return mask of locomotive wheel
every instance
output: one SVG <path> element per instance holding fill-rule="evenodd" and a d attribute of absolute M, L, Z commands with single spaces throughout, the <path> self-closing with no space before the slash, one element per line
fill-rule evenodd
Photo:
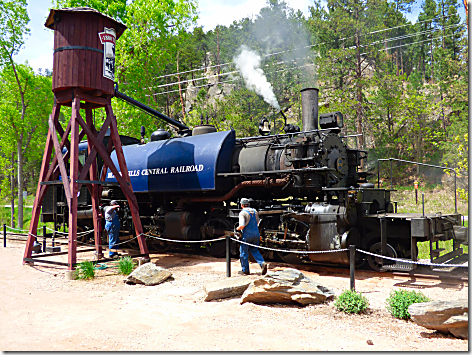
<path fill-rule="evenodd" d="M 375 257 L 371 255 L 368 255 L 367 258 L 368 263 L 371 268 L 375 271 L 380 271 L 380 270 L 382 266 L 382 258 L 380 257 Z M 372 245 L 369 250 L 370 253 L 381 254 L 381 243 L 379 242 Z M 386 256 L 394 258 L 397 258 L 397 253 L 393 247 L 389 244 L 387 244 L 387 251 Z"/>
<path fill-rule="evenodd" d="M 211 256 L 219 258 L 225 257 L 226 253 L 226 240 L 220 240 L 222 241 L 213 242 L 206 246 L 207 251 Z M 231 230 L 232 228 L 230 222 L 224 219 L 220 218 L 209 219 L 208 224 L 209 226 L 215 229 L 220 229 Z M 211 235 L 207 235 L 207 237 L 212 239 L 218 236 Z M 234 242 L 231 242 L 231 250 L 233 255 L 233 246 Z"/>
<path fill-rule="evenodd" d="M 302 259 L 300 257 L 298 253 L 297 253 L 278 252 L 277 251 L 278 256 L 286 263 L 293 264 L 300 264 L 302 263 Z"/>
<path fill-rule="evenodd" d="M 169 250 L 170 249 L 170 245 L 169 244 L 165 242 L 154 238 L 149 238 L 151 239 L 146 239 L 146 241 L 152 250 L 158 253 L 163 253 Z"/>

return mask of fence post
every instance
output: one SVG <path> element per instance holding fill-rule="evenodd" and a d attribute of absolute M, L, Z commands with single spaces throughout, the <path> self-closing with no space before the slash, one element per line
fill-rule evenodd
<path fill-rule="evenodd" d="M 5 249 L 6 247 L 6 224 L 3 224 L 3 234 L 4 238 L 2 239 L 4 239 L 3 244 Z"/>
<path fill-rule="evenodd" d="M 47 252 L 46 251 L 46 226 L 43 226 L 43 247 L 42 245 L 43 253 Z"/>
<path fill-rule="evenodd" d="M 231 240 L 230 239 L 230 235 L 226 235 L 226 275 L 227 277 L 231 277 L 231 249 L 230 244 Z"/>
<path fill-rule="evenodd" d="M 350 254 L 350 289 L 354 291 L 355 291 L 355 245 L 351 245 L 349 246 Z"/>

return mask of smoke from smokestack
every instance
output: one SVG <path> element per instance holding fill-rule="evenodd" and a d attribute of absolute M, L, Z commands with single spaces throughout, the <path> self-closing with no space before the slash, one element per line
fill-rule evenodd
<path fill-rule="evenodd" d="M 280 111 L 280 107 L 273 91 L 272 85 L 268 81 L 263 71 L 260 67 L 261 61 L 261 57 L 256 52 L 252 51 L 244 45 L 240 48 L 242 52 L 233 59 L 237 69 L 243 77 L 247 87 L 262 96 L 264 100 L 273 107 Z"/>

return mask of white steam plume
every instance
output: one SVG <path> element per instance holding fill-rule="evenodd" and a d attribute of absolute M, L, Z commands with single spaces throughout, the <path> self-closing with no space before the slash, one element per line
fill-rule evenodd
<path fill-rule="evenodd" d="M 233 59 L 237 69 L 242 75 L 247 87 L 262 96 L 266 102 L 278 110 L 280 110 L 280 107 L 273 91 L 272 85 L 268 81 L 263 71 L 260 67 L 261 61 L 261 57 L 256 53 L 245 46 L 241 46 L 241 53 Z"/>

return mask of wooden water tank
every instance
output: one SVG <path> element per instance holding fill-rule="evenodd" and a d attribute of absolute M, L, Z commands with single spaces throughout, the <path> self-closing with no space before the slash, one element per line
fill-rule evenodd
<path fill-rule="evenodd" d="M 125 25 L 91 8 L 89 7 L 75 8 L 52 9 L 44 26 L 54 30 L 54 51 L 52 92 L 56 93 L 73 88 L 79 88 L 89 91 L 95 90 L 96 96 L 114 95 L 114 54 L 116 41 L 126 29 Z"/>

